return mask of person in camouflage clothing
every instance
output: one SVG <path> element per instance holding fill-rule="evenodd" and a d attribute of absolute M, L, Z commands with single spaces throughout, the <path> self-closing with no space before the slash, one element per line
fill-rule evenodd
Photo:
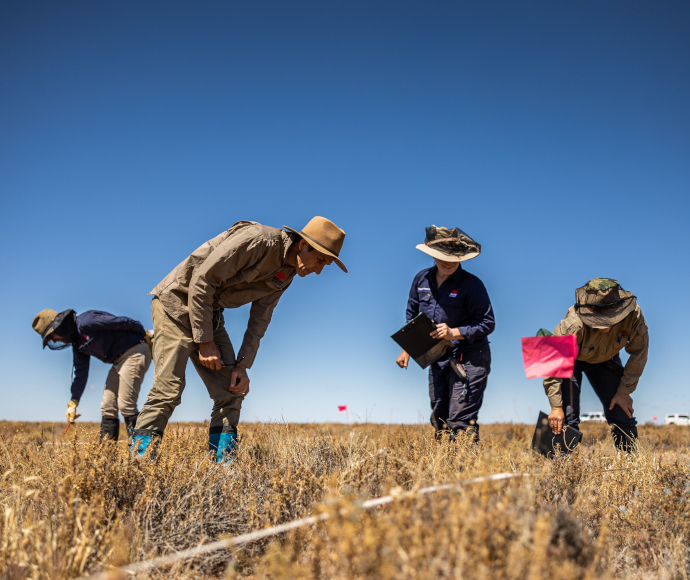
<path fill-rule="evenodd" d="M 635 389 L 646 364 L 648 353 L 648 328 L 641 310 L 633 294 L 622 289 L 616 280 L 605 278 L 595 278 L 576 290 L 576 301 L 554 331 L 554 335 L 561 336 L 571 334 L 576 335 L 579 353 L 576 359 L 573 376 L 569 379 L 549 377 L 544 380 L 544 387 L 552 409 L 548 417 L 549 424 L 554 433 L 559 433 L 565 424 L 577 429 L 580 422 L 580 394 L 583 374 L 586 376 L 603 405 L 606 418 L 612 429 L 613 440 L 617 448 L 629 451 L 633 448 L 638 436 L 631 395 Z M 630 355 L 626 365 L 622 365 L 619 353 L 623 348 Z"/>

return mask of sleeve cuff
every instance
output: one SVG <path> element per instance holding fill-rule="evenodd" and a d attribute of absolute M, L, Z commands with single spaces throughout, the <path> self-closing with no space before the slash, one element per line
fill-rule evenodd
<path fill-rule="evenodd" d="M 200 344 L 201 343 L 212 341 L 214 339 L 214 335 L 212 325 L 206 325 L 200 328 L 194 328 L 192 332 L 194 341 L 195 342 Z"/>
<path fill-rule="evenodd" d="M 464 327 L 457 327 L 458 330 L 462 336 L 464 340 L 466 340 L 470 344 L 474 342 L 474 334 L 472 331 L 471 327 L 467 326 L 462 326 Z"/>
<path fill-rule="evenodd" d="M 626 384 L 621 382 L 617 390 L 618 393 L 624 395 L 630 395 L 635 391 L 636 385 L 630 386 L 626 385 Z"/>
<path fill-rule="evenodd" d="M 237 356 L 237 362 L 243 364 L 249 370 L 253 364 L 256 354 L 256 352 L 250 354 L 245 351 L 244 347 L 242 347 L 239 352 Z"/>
<path fill-rule="evenodd" d="M 549 402 L 552 408 L 557 407 L 563 407 L 563 405 L 562 396 L 557 396 L 553 397 L 549 397 Z"/>

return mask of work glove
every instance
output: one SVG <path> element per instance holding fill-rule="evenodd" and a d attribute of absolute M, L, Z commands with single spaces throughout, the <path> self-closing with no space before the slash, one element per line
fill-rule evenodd
<path fill-rule="evenodd" d="M 67 406 L 66 417 L 68 424 L 73 423 L 77 418 L 82 415 L 76 413 L 78 403 L 73 400 L 70 400 Z"/>
<path fill-rule="evenodd" d="M 154 335 L 154 331 L 152 330 L 148 330 L 146 331 L 145 332 L 145 338 L 144 338 L 146 343 L 149 347 L 151 351 L 151 355 L 153 351 Z"/>

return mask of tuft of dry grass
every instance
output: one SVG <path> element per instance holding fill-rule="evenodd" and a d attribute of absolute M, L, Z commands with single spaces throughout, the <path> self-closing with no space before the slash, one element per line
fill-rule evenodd
<path fill-rule="evenodd" d="M 528 450 L 533 427 L 513 424 L 482 425 L 482 444 L 437 442 L 428 426 L 241 424 L 238 458 L 230 467 L 217 466 L 208 459 L 205 424 L 170 424 L 156 460 L 131 460 L 124 442 L 99 444 L 97 424 L 82 424 L 63 437 L 64 425 L 1 422 L 0 427 L 0 498 L 4 515 L 0 523 L 0 573 L 4 579 L 69 578 L 165 554 L 322 512 L 332 517 L 314 526 L 140 576 L 282 579 L 426 578 L 503 579 L 687 578 L 690 567 L 690 470 L 687 453 L 690 428 L 642 426 L 640 453 L 628 456 L 614 451 L 606 425 L 583 425 L 584 441 L 573 455 L 548 461 Z M 406 497 L 371 511 L 361 509 L 363 499 L 499 472 L 530 473 L 530 478 L 480 484 L 418 497 Z"/>

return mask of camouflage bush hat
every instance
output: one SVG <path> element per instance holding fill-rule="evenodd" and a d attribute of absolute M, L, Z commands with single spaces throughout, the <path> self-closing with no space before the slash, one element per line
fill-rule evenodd
<path fill-rule="evenodd" d="M 449 229 L 444 227 L 438 227 L 434 225 L 426 228 L 426 236 L 424 244 L 418 244 L 416 248 L 429 255 L 440 260 L 448 262 L 459 262 L 469 260 L 479 255 L 481 251 L 481 246 L 464 232 L 458 228 Z"/>
<path fill-rule="evenodd" d="M 610 328 L 628 316 L 636 308 L 636 298 L 633 294 L 622 289 L 616 280 L 605 278 L 594 278 L 582 287 L 576 290 L 576 300 L 575 309 L 583 323 L 593 328 Z"/>

